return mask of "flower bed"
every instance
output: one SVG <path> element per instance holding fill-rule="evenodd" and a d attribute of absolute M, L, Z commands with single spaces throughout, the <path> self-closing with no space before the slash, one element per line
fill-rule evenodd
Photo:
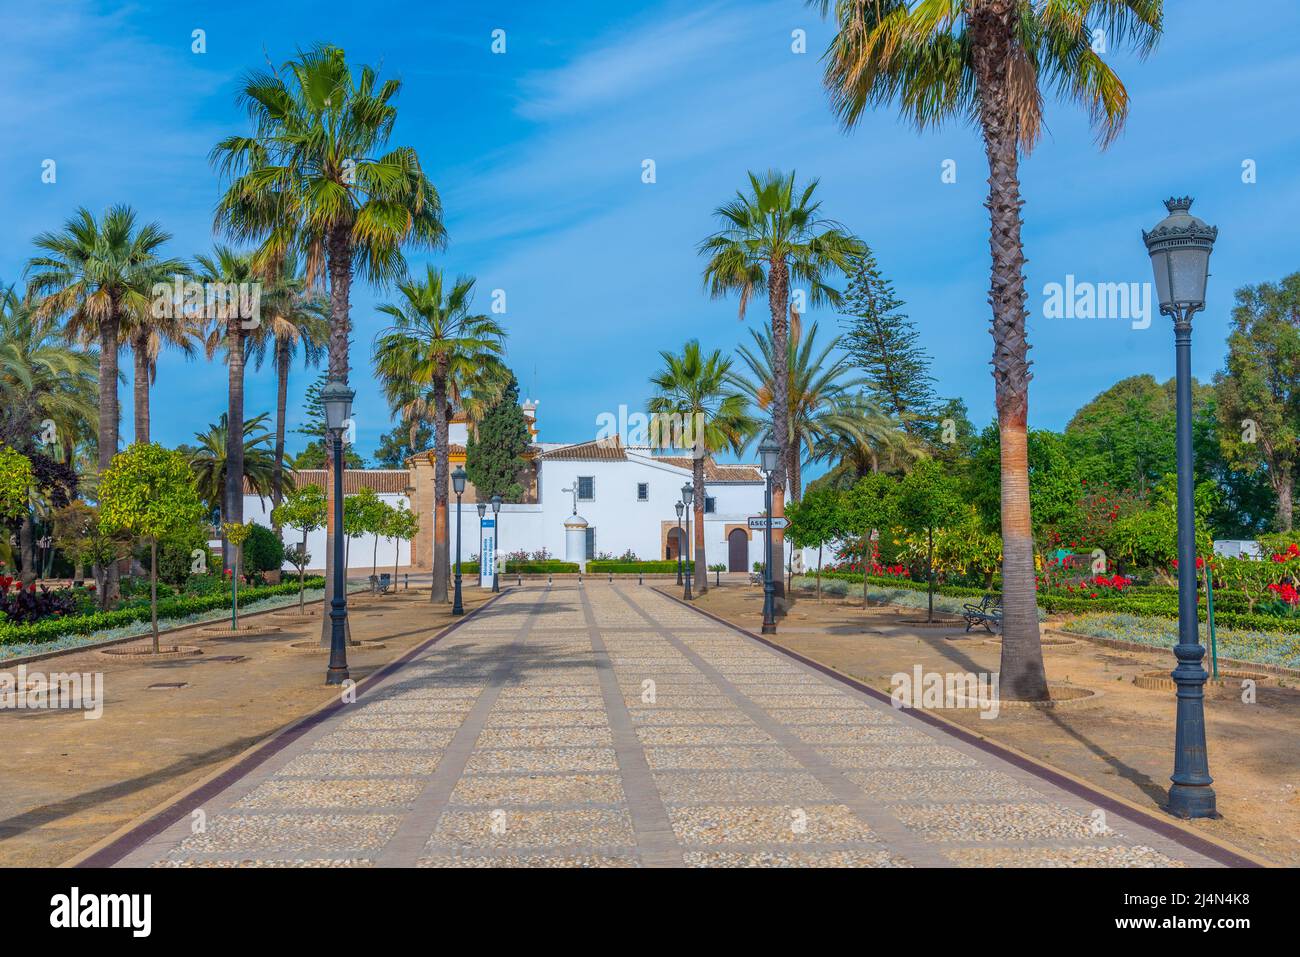
<path fill-rule="evenodd" d="M 1240 628 L 1223 625 L 1216 614 L 1216 644 L 1219 657 L 1300 669 L 1300 635 L 1256 628 Z M 1112 613 L 1090 613 L 1071 618 L 1061 626 L 1063 630 L 1082 635 L 1119 640 L 1170 650 L 1178 641 L 1178 622 L 1154 617 Z M 1201 641 L 1207 648 L 1205 667 L 1209 667 L 1208 653 L 1209 643 L 1208 629 L 1201 625 Z"/>
<path fill-rule="evenodd" d="M 39 645 L 72 635 L 87 635 L 150 621 L 152 615 L 148 603 L 119 609 L 82 615 L 57 616 L 28 624 L 8 622 L 0 623 L 0 645 Z M 160 626 L 207 612 L 228 609 L 230 605 L 229 592 L 204 595 L 187 595 L 158 599 L 158 617 Z M 241 608 L 267 598 L 286 595 L 297 596 L 299 588 L 297 581 L 278 585 L 239 589 L 238 603 Z M 307 579 L 308 587 L 320 588 L 324 581 L 317 577 Z"/>

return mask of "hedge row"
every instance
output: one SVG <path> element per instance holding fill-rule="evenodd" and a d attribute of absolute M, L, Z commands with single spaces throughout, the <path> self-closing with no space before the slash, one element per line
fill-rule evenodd
<path fill-rule="evenodd" d="M 1039 592 L 1038 606 L 1048 614 L 1069 613 L 1125 613 L 1175 619 L 1179 616 L 1177 590 L 1169 588 L 1149 587 L 1139 590 L 1090 598 L 1056 592 Z M 1300 633 L 1300 617 L 1288 617 L 1250 612 L 1242 595 L 1222 590 L 1215 593 L 1215 623 L 1219 626 L 1242 629 Z M 868 583 L 877 587 L 906 589 L 922 592 L 926 590 L 926 583 L 892 577 L 868 576 Z M 936 587 L 936 593 L 954 597 L 981 597 L 985 592 L 981 589 L 962 586 L 944 585 Z M 839 579 L 861 584 L 862 574 L 851 572 L 823 572 L 823 579 Z M 1207 610 L 1203 593 L 1198 606 L 1199 621 L 1207 621 Z"/>
<path fill-rule="evenodd" d="M 88 634 L 150 620 L 151 612 L 148 603 L 144 605 L 83 615 L 46 619 L 32 624 L 20 625 L 0 622 L 0 644 L 37 643 L 52 641 L 69 634 Z M 160 599 L 158 603 L 158 615 L 160 626 L 166 620 L 230 607 L 230 597 L 228 592 L 209 595 L 191 595 Z M 295 582 L 276 585 L 240 588 L 237 601 L 240 606 L 278 595 L 297 594 L 300 586 Z M 305 581 L 305 588 L 322 588 L 325 581 L 320 577 L 308 577 Z"/>
<path fill-rule="evenodd" d="M 648 574 L 675 573 L 678 566 L 676 560 L 629 561 L 612 560 L 593 560 L 587 562 L 587 569 L 590 574 L 601 573 L 628 574 L 644 573 Z"/>

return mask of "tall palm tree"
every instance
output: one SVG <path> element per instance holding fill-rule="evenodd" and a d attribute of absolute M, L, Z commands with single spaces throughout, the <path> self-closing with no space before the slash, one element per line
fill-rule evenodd
<path fill-rule="evenodd" d="M 205 353 L 210 360 L 218 351 L 224 350 L 228 369 L 228 421 L 244 423 L 245 361 L 245 339 L 252 326 L 235 308 L 224 316 L 213 314 L 206 317 Z M 217 246 L 213 254 L 196 256 L 197 276 L 203 283 L 231 285 L 259 282 L 251 254 L 237 252 L 227 246 Z M 244 447 L 242 436 L 232 430 L 227 433 L 225 488 L 222 509 L 224 523 L 243 523 Z M 223 533 L 223 559 L 225 566 L 233 571 L 234 551 Z"/>
<path fill-rule="evenodd" d="M 832 466 L 816 483 L 842 489 L 849 488 L 865 475 L 884 472 L 906 471 L 914 461 L 925 456 L 926 448 L 923 439 L 907 431 L 907 423 L 885 412 L 864 393 L 836 400 L 837 409 L 826 417 L 810 449 L 810 460 L 833 462 Z"/>
<path fill-rule="evenodd" d="M 825 282 L 828 273 L 846 271 L 852 257 L 862 254 L 866 246 L 844 230 L 838 222 L 820 216 L 821 202 L 814 197 L 819 182 L 816 178 L 797 189 L 794 171 L 788 175 L 772 170 L 762 174 L 748 172 L 748 192 L 738 191 L 735 199 L 714 210 L 722 228 L 699 244 L 699 252 L 708 258 L 704 271 L 704 285 L 714 299 L 738 292 L 740 316 L 743 320 L 750 299 L 756 292 L 767 296 L 770 314 L 770 335 L 775 344 L 776 384 L 770 403 L 774 437 L 781 450 L 781 464 L 789 462 L 789 402 L 785 369 L 791 282 L 808 286 L 808 303 L 838 306 L 842 300 L 840 292 Z M 783 514 L 787 477 L 780 467 L 773 474 L 773 515 Z M 773 548 L 780 549 L 782 536 L 779 530 L 773 530 Z"/>
<path fill-rule="evenodd" d="M 447 508 L 449 500 L 449 445 L 448 420 L 450 411 L 474 397 L 480 400 L 503 387 L 509 376 L 502 360 L 506 332 L 489 316 L 470 313 L 475 280 L 460 276 L 448 287 L 440 270 L 428 265 L 424 281 L 413 280 L 399 284 L 400 301 L 379 305 L 379 311 L 393 320 L 393 324 L 376 336 L 375 363 L 378 375 L 386 384 L 401 379 L 429 390 L 435 443 L 435 481 L 434 562 L 431 601 L 446 601 L 450 558 Z"/>
<path fill-rule="evenodd" d="M 270 352 L 277 382 L 275 460 L 271 494 L 273 506 L 280 506 L 284 496 L 283 472 L 289 372 L 300 347 L 306 367 L 318 367 L 324 355 L 328 331 L 328 304 L 325 298 L 309 293 L 306 278 L 298 275 L 297 256 L 291 256 L 283 262 L 281 277 L 272 296 L 263 299 L 261 323 L 245 337 L 246 363 L 250 358 L 259 371 Z"/>
<path fill-rule="evenodd" d="M 402 248 L 407 245 L 433 249 L 446 244 L 440 199 L 411 147 L 386 148 L 396 119 L 395 99 L 402 85 L 396 80 L 380 81 L 374 68 L 365 65 L 353 72 L 340 48 L 320 44 L 286 62 L 281 69 L 252 72 L 245 79 L 238 99 L 248 110 L 253 132 L 225 138 L 214 147 L 211 158 L 221 174 L 232 179 L 217 208 L 216 224 L 234 238 L 259 243 L 258 265 L 272 275 L 294 249 L 304 253 L 307 274 L 317 289 L 328 272 L 330 304 L 328 376 L 346 384 L 349 374 L 350 290 L 355 270 L 377 285 L 406 274 Z M 331 599 L 334 523 L 333 482 L 327 482 L 326 603 Z M 322 619 L 322 644 L 329 644 L 329 624 Z"/>
<path fill-rule="evenodd" d="M 149 312 L 133 314 L 121 330 L 131 349 L 133 361 L 133 442 L 148 443 L 151 439 L 150 390 L 156 379 L 157 358 L 165 346 L 177 348 L 188 358 L 194 354 L 194 339 L 200 335 L 200 327 L 195 316 L 185 311 L 183 303 L 169 302 L 171 308 L 164 310 L 152 308 Z M 179 277 L 183 280 L 192 278 L 193 272 L 187 264 L 177 262 L 175 273 L 159 277 L 160 283 Z"/>
<path fill-rule="evenodd" d="M 716 350 L 706 356 L 697 340 L 689 340 L 680 355 L 665 351 L 659 352 L 664 366 L 649 380 L 658 392 L 649 400 L 648 410 L 655 415 L 680 416 L 683 423 L 690 423 L 688 434 L 693 441 L 692 462 L 694 490 L 693 501 L 695 524 L 695 579 L 700 594 L 707 592 L 706 538 L 704 528 L 706 498 L 705 457 L 728 449 L 739 454 L 758 426 L 748 414 L 748 400 L 732 386 L 731 361 Z"/>
<path fill-rule="evenodd" d="M 98 471 L 106 470 L 117 451 L 119 439 L 118 358 L 121 331 L 135 319 L 151 312 L 154 285 L 169 280 L 185 266 L 180 260 L 161 258 L 161 248 L 172 237 L 156 223 L 138 225 L 135 211 L 127 205 L 112 206 L 98 219 L 84 206 L 65 222 L 62 230 L 43 232 L 32 241 L 39 252 L 26 266 L 30 292 L 43 298 L 36 310 L 41 318 L 61 318 L 65 336 L 83 344 L 98 344 Z M 118 574 L 116 562 L 108 568 L 104 601 L 116 597 Z"/>
<path fill-rule="evenodd" d="M 1033 534 L 1029 498 L 1027 427 L 1029 370 L 1019 167 L 1021 153 L 1029 154 L 1041 133 L 1046 89 L 1086 108 L 1103 148 L 1120 133 L 1128 113 L 1128 94 L 1122 82 L 1094 48 L 1094 29 L 1101 27 L 1114 49 L 1129 41 L 1142 56 L 1153 50 L 1162 32 L 1162 0 L 811 0 L 824 15 L 832 10 L 839 29 L 828 50 L 825 80 L 834 109 L 846 127 L 854 127 L 867 107 L 897 103 L 903 116 L 922 130 L 956 118 L 977 126 L 983 138 L 989 171 L 993 372 L 1000 438 L 1003 557 L 1003 631 L 1000 686 L 1009 698 L 1040 700 L 1048 696 L 1036 604 Z"/>
<path fill-rule="evenodd" d="M 751 330 L 752 345 L 742 343 L 737 350 L 749 374 L 733 374 L 731 381 L 760 408 L 766 410 L 772 408 L 781 367 L 786 371 L 786 392 L 789 404 L 788 429 L 784 435 L 785 465 L 789 478 L 792 499 L 798 500 L 802 491 L 802 466 L 805 456 L 812 456 L 817 442 L 836 430 L 860 428 L 859 413 L 848 403 L 866 380 L 855 371 L 850 357 L 838 350 L 841 341 L 835 337 L 820 347 L 816 342 L 818 327 L 814 322 L 805 335 L 799 316 L 795 312 L 783 362 L 778 362 L 778 352 L 768 331 Z"/>
<path fill-rule="evenodd" d="M 222 413 L 217 423 L 211 424 L 205 432 L 194 434 L 198 445 L 189 453 L 189 460 L 200 496 L 210 508 L 221 512 L 223 521 L 230 521 L 227 511 L 227 482 L 229 471 L 229 420 L 226 413 Z M 264 413 L 246 421 L 239 436 L 244 479 L 255 494 L 262 498 L 270 497 L 275 469 L 273 438 L 266 428 L 268 415 Z"/>

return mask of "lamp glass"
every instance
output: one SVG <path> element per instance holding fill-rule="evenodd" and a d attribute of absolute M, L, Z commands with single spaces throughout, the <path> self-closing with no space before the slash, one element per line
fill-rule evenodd
<path fill-rule="evenodd" d="M 327 429 L 335 432 L 342 431 L 345 427 L 351 413 L 351 405 L 356 393 L 339 380 L 330 379 L 321 391 L 321 401 L 324 408 Z"/>
<path fill-rule="evenodd" d="M 682 500 L 685 506 L 689 507 L 693 502 L 694 489 L 692 483 L 687 483 L 682 488 Z"/>
<path fill-rule="evenodd" d="M 758 449 L 760 457 L 760 467 L 763 472 L 769 474 L 775 471 L 778 466 L 780 450 L 770 430 L 764 436 L 759 445 Z"/>
<path fill-rule="evenodd" d="M 491 504 L 493 512 L 495 513 L 499 512 L 502 502 L 502 498 L 498 494 L 491 497 Z"/>
<path fill-rule="evenodd" d="M 459 466 L 451 473 L 451 478 L 454 491 L 457 495 L 463 494 L 466 484 L 466 480 L 467 474 L 463 468 Z"/>
<path fill-rule="evenodd" d="M 477 512 L 479 517 L 482 518 L 485 516 L 486 510 L 486 503 L 482 502 L 478 502 L 476 506 Z"/>
<path fill-rule="evenodd" d="M 680 519 L 684 511 L 685 507 L 681 501 L 675 503 L 675 509 L 679 519 Z"/>

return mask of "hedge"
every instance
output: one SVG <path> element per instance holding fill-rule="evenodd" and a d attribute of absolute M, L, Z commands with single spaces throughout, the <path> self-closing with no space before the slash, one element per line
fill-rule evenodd
<path fill-rule="evenodd" d="M 644 573 L 648 574 L 675 573 L 678 567 L 677 560 L 628 561 L 614 560 L 593 560 L 587 562 L 587 569 L 590 574 L 601 573 L 628 574 Z"/>
<path fill-rule="evenodd" d="M 150 620 L 150 605 L 144 605 L 83 615 L 53 618 L 26 625 L 0 623 L 0 644 L 37 643 L 52 641 L 69 634 L 87 634 Z M 187 595 L 158 600 L 158 616 L 160 624 L 165 620 L 230 607 L 230 597 L 228 592 L 209 595 Z M 240 588 L 237 602 L 242 606 L 270 597 L 299 593 L 299 584 L 295 581 L 278 585 Z M 308 577 L 305 582 L 305 588 L 322 588 L 325 581 L 320 577 Z"/>

